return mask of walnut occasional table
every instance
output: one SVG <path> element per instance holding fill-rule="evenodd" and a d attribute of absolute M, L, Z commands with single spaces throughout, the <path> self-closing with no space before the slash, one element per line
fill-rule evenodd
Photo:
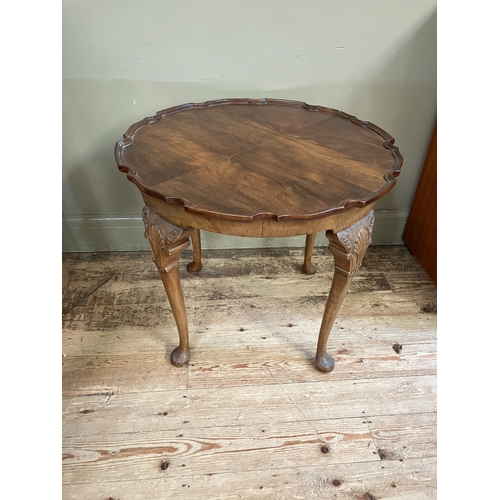
<path fill-rule="evenodd" d="M 395 185 L 403 159 L 391 136 L 377 126 L 337 110 L 295 101 L 271 99 L 223 99 L 197 104 L 189 103 L 164 110 L 131 126 L 114 148 L 117 166 L 139 188 L 145 203 L 143 218 L 154 261 L 160 273 L 178 329 L 180 344 L 171 354 L 171 362 L 178 367 L 189 362 L 189 340 L 187 319 L 178 268 L 180 252 L 193 243 L 194 260 L 188 264 L 188 271 L 197 273 L 201 268 L 200 229 L 228 235 L 269 238 L 306 235 L 305 255 L 302 270 L 309 275 L 315 272 L 311 259 L 316 233 L 325 230 L 335 262 L 335 271 L 319 334 L 315 363 L 319 371 L 328 372 L 334 369 L 334 361 L 327 351 L 328 337 L 344 297 L 370 243 L 374 220 L 373 205 Z"/>

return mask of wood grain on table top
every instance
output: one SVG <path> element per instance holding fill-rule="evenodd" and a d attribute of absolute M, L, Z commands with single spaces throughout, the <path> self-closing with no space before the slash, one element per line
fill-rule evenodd
<path fill-rule="evenodd" d="M 187 211 L 214 217 L 251 221 L 259 218 L 290 219 L 316 218 L 342 211 L 351 206 L 363 207 L 379 199 L 393 187 L 403 160 L 390 135 L 374 125 L 333 109 L 309 105 L 294 101 L 272 100 L 227 99 L 199 104 L 188 104 L 164 110 L 131 126 L 114 150 L 118 166 L 141 191 L 151 196 L 183 205 Z"/>

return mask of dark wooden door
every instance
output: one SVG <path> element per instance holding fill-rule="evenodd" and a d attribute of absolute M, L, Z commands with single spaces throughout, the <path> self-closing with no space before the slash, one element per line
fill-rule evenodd
<path fill-rule="evenodd" d="M 437 285 L 437 124 L 435 124 L 413 201 L 403 235 L 403 241 L 419 263 L 435 284 Z"/>

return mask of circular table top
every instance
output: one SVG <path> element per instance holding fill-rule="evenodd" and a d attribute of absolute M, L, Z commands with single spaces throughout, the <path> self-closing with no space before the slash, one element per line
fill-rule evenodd
<path fill-rule="evenodd" d="M 146 196 L 183 206 L 185 212 L 234 221 L 251 222 L 259 219 L 290 220 L 311 220 L 342 212 L 352 207 L 367 207 L 385 195 L 395 184 L 403 159 L 391 136 L 377 126 L 337 110 L 298 102 L 273 99 L 225 99 L 196 104 L 190 103 L 166 109 L 131 126 L 115 146 L 115 157 L 119 168 Z"/>

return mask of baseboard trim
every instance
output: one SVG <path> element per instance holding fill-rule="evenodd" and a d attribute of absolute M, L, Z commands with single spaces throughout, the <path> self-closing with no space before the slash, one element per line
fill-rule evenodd
<path fill-rule="evenodd" d="M 144 236 L 144 228 L 141 216 L 127 215 L 117 216 L 109 215 L 107 216 L 69 216 L 63 217 L 62 238 L 62 252 L 69 252 L 141 251 L 150 249 L 148 243 Z M 202 248 L 208 249 L 294 247 L 303 247 L 305 240 L 304 236 L 280 238 L 259 238 L 237 237 L 223 235 L 202 231 Z M 409 211 L 397 210 L 381 210 L 375 212 L 375 224 L 373 233 L 372 244 L 379 245 L 393 245 L 402 244 L 402 236 Z M 323 233 L 318 235 L 316 242 L 317 247 L 328 246 L 328 240 Z"/>

